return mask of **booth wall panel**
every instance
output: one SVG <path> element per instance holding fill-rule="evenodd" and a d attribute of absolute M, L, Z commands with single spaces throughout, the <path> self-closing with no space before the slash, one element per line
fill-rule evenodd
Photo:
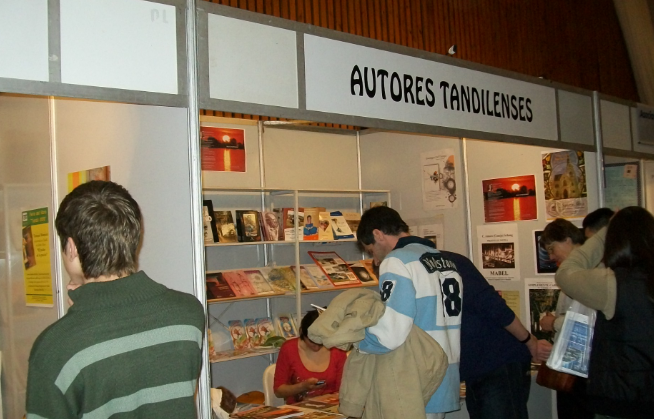
<path fill-rule="evenodd" d="M 607 101 L 601 99 L 601 115 L 602 137 L 603 147 L 625 150 L 632 150 L 631 131 L 630 123 L 631 117 L 629 107 L 625 105 Z"/>
<path fill-rule="evenodd" d="M 413 135 L 396 133 L 372 133 L 361 136 L 362 186 L 367 189 L 391 189 L 391 204 L 410 225 L 410 220 L 424 220 L 421 224 L 437 224 L 437 216 L 441 216 L 444 229 L 444 249 L 462 254 L 468 255 L 467 242 L 465 234 L 466 228 L 463 165 L 459 139 L 442 137 Z M 455 156 L 455 177 L 457 188 L 456 193 L 457 197 L 456 206 L 452 208 L 439 210 L 424 210 L 423 205 L 421 153 L 443 149 L 452 149 Z M 433 222 L 426 222 L 429 218 Z"/>
<path fill-rule="evenodd" d="M 48 81 L 49 77 L 48 44 L 48 0 L 25 0 L 17 1 L 1 0 L 0 5 L 0 61 L 0 77 L 40 81 Z"/>
<path fill-rule="evenodd" d="M 111 169 L 111 179 L 127 188 L 141 207 L 144 224 L 144 235 L 139 257 L 139 267 L 155 280 L 171 288 L 193 294 L 193 266 L 191 232 L 191 201 L 189 154 L 187 138 L 187 110 L 179 108 L 148 106 L 74 100 L 56 100 L 56 135 L 58 162 L 58 190 L 60 200 L 67 194 L 67 177 L 68 173 L 109 165 Z"/>
<path fill-rule="evenodd" d="M 22 211 L 46 207 L 49 211 L 49 245 L 53 294 L 55 289 L 54 259 L 59 250 L 54 241 L 55 236 L 51 194 L 48 99 L 39 97 L 0 95 L 0 319 L 0 351 L 2 355 L 2 406 L 6 418 L 21 418 L 25 412 L 25 397 L 29 354 L 34 341 L 43 330 L 58 318 L 57 307 L 26 307 L 22 239 Z"/>
<path fill-rule="evenodd" d="M 561 141 L 573 143 L 593 145 L 595 141 L 594 134 L 592 98 L 589 96 L 568 92 L 563 90 L 558 90 L 558 99 L 559 119 L 561 135 Z"/>
<path fill-rule="evenodd" d="M 211 0 L 212 2 L 275 16 L 275 9 L 288 7 L 288 12 L 280 14 L 283 18 L 445 55 L 451 45 L 457 44 L 456 58 L 550 80 L 638 102 L 638 94 L 627 51 L 612 0 L 581 0 L 573 2 L 562 0 L 541 0 L 526 2 L 507 0 L 447 0 L 434 2 L 430 0 L 384 0 L 322 1 L 316 2 L 273 0 L 256 4 L 229 0 Z M 334 25 L 323 19 L 325 7 L 328 16 L 334 14 Z M 375 31 L 370 31 L 374 21 Z"/>
<path fill-rule="evenodd" d="M 639 142 L 640 135 L 639 120 L 638 116 L 640 111 L 637 107 L 630 107 L 630 113 L 632 132 L 632 142 L 634 151 L 643 153 L 654 154 L 654 145 L 646 144 Z"/>

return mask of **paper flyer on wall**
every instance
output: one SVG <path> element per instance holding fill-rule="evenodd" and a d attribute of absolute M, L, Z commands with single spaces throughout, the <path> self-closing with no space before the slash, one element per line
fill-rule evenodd
<path fill-rule="evenodd" d="M 519 247 L 518 238 L 518 231 L 517 224 L 513 223 L 505 224 L 483 225 L 477 226 L 478 244 L 478 252 L 477 265 L 481 262 L 481 266 L 477 266 L 486 279 L 491 280 L 519 280 L 519 262 L 516 251 Z"/>
<path fill-rule="evenodd" d="M 442 149 L 421 153 L 422 181 L 423 203 L 423 209 L 427 211 L 439 209 L 453 208 L 457 207 L 454 153 L 452 149 Z"/>
<path fill-rule="evenodd" d="M 201 170 L 206 171 L 233 172 L 246 172 L 245 135 L 245 130 L 239 129 L 205 126 L 200 127 L 201 135 Z"/>
<path fill-rule="evenodd" d="M 583 152 L 566 150 L 564 151 L 542 153 L 542 163 L 547 219 L 584 217 L 588 212 L 586 176 L 585 157 Z"/>
<path fill-rule="evenodd" d="M 23 265 L 26 305 L 30 306 L 53 307 L 53 292 L 50 255 L 50 246 L 48 222 L 48 208 L 40 208 L 22 212 L 22 237 Z"/>
<path fill-rule="evenodd" d="M 627 164 L 604 164 L 605 186 L 604 195 L 605 201 L 604 206 L 611 209 L 616 210 L 631 206 L 641 206 L 639 166 L 639 162 L 635 162 Z"/>
<path fill-rule="evenodd" d="M 521 309 L 520 292 L 517 290 L 496 290 L 499 294 L 505 301 L 508 307 L 515 313 L 516 317 L 521 318 Z"/>
<path fill-rule="evenodd" d="M 482 181 L 482 186 L 484 201 L 484 215 L 486 223 L 526 220 L 533 220 L 538 218 L 537 209 L 535 179 L 535 175 L 521 175 L 502 178 L 487 179 Z"/>
<path fill-rule="evenodd" d="M 530 332 L 539 339 L 544 339 L 553 342 L 554 335 L 554 331 L 543 331 L 540 325 L 540 320 L 545 316 L 555 316 L 556 308 L 560 292 L 559 288 L 556 284 L 553 277 L 548 278 L 537 278 L 525 279 L 525 292 L 528 298 L 527 302 L 530 316 Z"/>
<path fill-rule="evenodd" d="M 409 233 L 413 235 L 431 240 L 435 245 L 437 249 L 444 249 L 444 214 L 438 214 L 434 216 L 417 219 L 409 219 L 405 220 L 409 227 Z"/>

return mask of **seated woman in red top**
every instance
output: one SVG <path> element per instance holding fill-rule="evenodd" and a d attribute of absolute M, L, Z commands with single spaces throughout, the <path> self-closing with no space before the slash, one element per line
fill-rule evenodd
<path fill-rule="evenodd" d="M 322 345 L 314 343 L 308 338 L 307 330 L 319 315 L 318 310 L 312 310 L 307 313 L 301 321 L 300 330 L 300 337 L 286 342 L 282 345 L 277 360 L 273 387 L 276 397 L 285 398 L 287 404 L 297 403 L 303 399 L 329 393 L 339 392 L 344 363 L 347 357 L 345 352 L 337 348 L 327 349 Z"/>

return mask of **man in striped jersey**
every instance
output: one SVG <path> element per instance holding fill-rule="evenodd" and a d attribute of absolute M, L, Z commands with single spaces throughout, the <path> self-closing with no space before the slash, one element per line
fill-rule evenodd
<path fill-rule="evenodd" d="M 27 419 L 108 418 L 118 414 L 122 418 L 196 418 L 194 396 L 201 363 L 201 349 L 205 320 L 203 306 L 191 295 L 171 290 L 153 281 L 142 271 L 136 271 L 137 251 L 141 238 L 141 213 L 138 205 L 123 187 L 112 182 L 94 181 L 79 186 L 63 199 L 55 223 L 62 244 L 64 266 L 70 278 L 68 287 L 70 307 L 66 315 L 49 327 L 37 338 L 30 354 L 27 393 Z"/>
<path fill-rule="evenodd" d="M 512 361 L 525 361 L 528 375 L 529 358 L 547 359 L 549 348 L 542 346 L 522 325 L 496 292 L 486 293 L 491 287 L 469 259 L 459 254 L 437 250 L 431 241 L 410 235 L 408 227 L 395 210 L 382 206 L 369 209 L 363 215 L 357 231 L 358 242 L 373 258 L 375 264 L 380 264 L 379 283 L 381 298 L 386 304 L 385 313 L 376 325 L 366 329 L 365 339 L 359 344 L 359 350 L 367 353 L 384 354 L 404 344 L 413 323 L 425 331 L 441 345 L 448 357 L 449 366 L 443 382 L 426 406 L 427 419 L 443 418 L 446 412 L 460 409 L 459 398 L 461 340 L 462 324 L 465 330 L 463 344 L 470 342 L 464 352 L 492 353 L 490 362 L 493 367 Z M 530 381 L 527 377 L 526 394 L 521 386 L 516 396 L 507 391 L 508 397 L 495 403 L 493 410 L 504 411 L 496 406 L 504 404 L 510 409 L 517 405 L 520 417 L 525 413 Z M 507 359 L 495 352 L 495 348 L 505 348 L 495 342 L 509 339 Z M 518 369 L 516 380 L 519 386 L 523 384 L 524 371 Z M 476 335 L 483 336 L 481 346 L 474 340 Z M 486 317 L 484 321 L 475 320 L 477 313 Z M 471 315 L 463 314 L 464 300 L 466 309 Z M 511 400 L 512 396 L 521 400 Z"/>

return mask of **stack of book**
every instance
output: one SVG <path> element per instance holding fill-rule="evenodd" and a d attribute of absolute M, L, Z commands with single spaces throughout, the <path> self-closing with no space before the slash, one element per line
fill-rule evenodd
<path fill-rule="evenodd" d="M 294 208 L 278 208 L 271 211 L 241 210 L 235 210 L 233 215 L 232 210 L 214 210 L 212 201 L 205 199 L 203 208 L 204 224 L 204 243 L 222 243 L 276 241 L 293 241 L 297 240 L 306 241 L 321 241 L 351 239 L 356 238 L 356 230 L 360 221 L 360 214 L 355 212 L 326 211 L 324 207 L 299 208 L 297 216 L 297 226 L 295 225 L 296 217 Z"/>

